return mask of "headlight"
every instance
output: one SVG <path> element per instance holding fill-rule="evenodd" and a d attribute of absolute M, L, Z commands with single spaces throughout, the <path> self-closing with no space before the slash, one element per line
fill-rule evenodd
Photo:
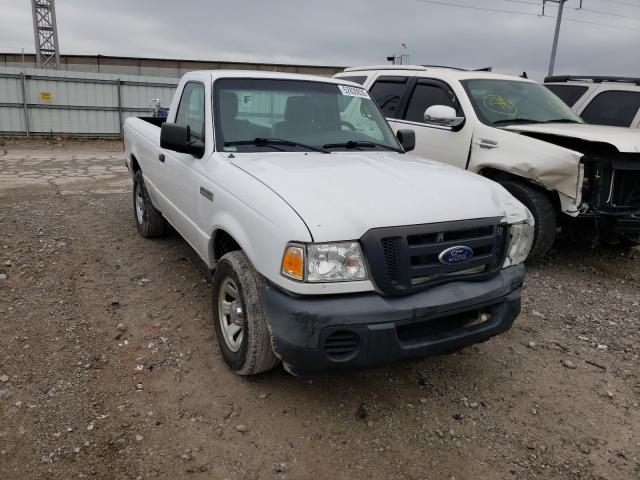
<path fill-rule="evenodd" d="M 367 275 L 360 246 L 356 241 L 345 242 L 299 245 L 301 244 L 290 244 L 285 251 L 282 264 L 282 274 L 292 279 L 315 283 L 367 280 Z"/>
<path fill-rule="evenodd" d="M 529 217 L 526 221 L 510 225 L 510 236 L 507 251 L 507 256 L 505 260 L 504 267 L 520 264 L 525 261 L 530 252 L 534 238 L 534 222 L 529 213 Z"/>

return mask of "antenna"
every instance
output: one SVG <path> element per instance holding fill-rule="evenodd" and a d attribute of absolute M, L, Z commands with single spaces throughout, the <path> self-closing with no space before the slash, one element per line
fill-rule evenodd
<path fill-rule="evenodd" d="M 31 0 L 32 4 L 33 21 L 36 51 L 36 64 L 37 68 L 50 69 L 58 69 L 60 66 L 60 60 L 56 21 L 54 0 Z"/>

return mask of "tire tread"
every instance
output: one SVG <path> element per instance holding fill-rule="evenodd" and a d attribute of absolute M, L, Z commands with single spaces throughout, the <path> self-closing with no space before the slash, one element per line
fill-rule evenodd
<path fill-rule="evenodd" d="M 162 213 L 155 208 L 147 191 L 142 171 L 138 170 L 134 176 L 133 197 L 134 217 L 138 231 L 145 238 L 158 238 L 166 235 L 168 231 L 168 224 Z M 136 188 L 139 184 L 142 190 L 142 194 L 145 205 L 145 220 L 142 224 L 138 223 L 136 212 Z"/>
<path fill-rule="evenodd" d="M 557 222 L 555 209 L 552 203 L 548 197 L 544 192 L 537 188 L 524 182 L 509 180 L 500 181 L 500 184 L 529 209 L 535 220 L 534 235 L 534 241 L 528 258 L 534 260 L 539 259 L 545 255 L 551 248 L 555 240 L 557 229 Z"/>
<path fill-rule="evenodd" d="M 235 372 L 240 375 L 251 375 L 261 373 L 272 369 L 280 363 L 280 359 L 274 353 L 271 336 L 262 306 L 260 295 L 260 287 L 266 284 L 266 280 L 253 267 L 243 251 L 238 250 L 227 253 L 220 260 L 219 264 L 226 262 L 237 277 L 245 309 L 245 320 L 247 324 L 244 332 L 247 344 L 244 356 L 239 365 L 230 365 Z M 217 304 L 213 304 L 214 322 L 218 322 L 217 313 Z M 217 288 L 218 277 L 214 275 L 213 289 Z M 218 342 L 224 342 L 223 338 L 218 338 Z"/>

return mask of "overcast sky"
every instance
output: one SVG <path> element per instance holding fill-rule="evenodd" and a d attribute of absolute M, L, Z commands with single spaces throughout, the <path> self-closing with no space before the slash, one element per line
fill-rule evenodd
<path fill-rule="evenodd" d="M 418 0 L 185 0 L 178 1 L 140 0 L 56 0 L 56 6 L 61 53 L 195 59 L 338 65 L 342 66 L 385 63 L 385 57 L 397 53 L 408 53 L 412 63 L 460 66 L 467 68 L 493 66 L 497 71 L 509 73 L 529 72 L 529 76 L 540 80 L 546 74 L 557 8 L 549 4 L 546 18 L 538 16 L 542 0 L 440 0 L 434 3 Z M 583 0 L 583 8 L 605 13 L 575 10 L 580 0 L 567 0 L 556 65 L 556 73 L 627 75 L 640 77 L 640 0 Z M 0 52 L 34 52 L 34 44 L 30 0 L 0 0 Z M 528 15 L 460 8 L 451 4 L 524 13 Z M 610 27 L 573 22 L 568 19 L 616 26 Z"/>

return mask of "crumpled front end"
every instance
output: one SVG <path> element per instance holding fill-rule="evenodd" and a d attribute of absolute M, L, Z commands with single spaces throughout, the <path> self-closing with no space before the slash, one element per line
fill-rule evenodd
<path fill-rule="evenodd" d="M 582 168 L 581 163 L 582 153 L 546 139 L 536 138 L 528 134 L 479 125 L 474 133 L 468 169 L 477 173 L 485 174 L 489 171 L 503 172 L 529 180 L 545 189 L 558 192 L 560 196 L 562 211 L 569 215 L 577 215 L 581 197 L 581 190 L 579 183 Z"/>
<path fill-rule="evenodd" d="M 501 131 L 501 140 L 496 145 L 510 146 L 509 151 L 514 152 L 514 142 L 519 141 L 521 154 L 517 160 L 506 160 L 491 149 L 492 155 L 482 152 L 472 159 L 476 169 L 486 168 L 489 157 L 494 164 L 498 157 L 503 163 L 501 170 L 532 180 L 548 189 L 558 191 L 561 210 L 571 218 L 561 218 L 559 222 L 577 238 L 602 238 L 615 241 L 626 238 L 633 240 L 640 239 L 640 148 L 630 148 L 628 144 L 609 143 L 606 136 L 601 138 L 594 135 L 586 138 L 579 124 L 566 131 L 557 129 L 554 125 L 513 126 Z M 587 132 L 603 133 L 598 130 L 586 128 Z M 571 132 L 582 136 L 570 136 Z"/>
<path fill-rule="evenodd" d="M 640 153 L 612 153 L 604 155 L 587 155 L 583 158 L 584 170 L 584 179 L 582 187 L 582 198 L 581 217 L 595 221 L 598 227 L 605 235 L 624 236 L 636 239 L 640 237 Z"/>

